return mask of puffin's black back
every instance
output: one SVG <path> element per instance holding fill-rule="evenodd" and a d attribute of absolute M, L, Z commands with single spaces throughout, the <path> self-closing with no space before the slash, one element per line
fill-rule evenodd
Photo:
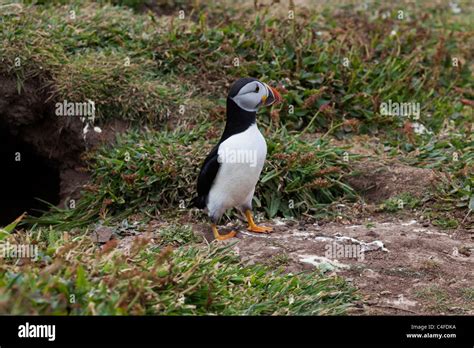
<path fill-rule="evenodd" d="M 193 198 L 191 202 L 196 207 L 202 209 L 206 207 L 207 201 L 207 197 L 211 188 L 220 166 L 218 160 L 218 151 L 220 144 L 233 135 L 246 131 L 252 124 L 256 122 L 256 112 L 249 112 L 240 108 L 231 98 L 238 94 L 241 88 L 251 81 L 256 81 L 256 78 L 241 78 L 234 83 L 231 87 L 227 97 L 226 120 L 224 131 L 219 141 L 206 158 L 201 168 L 197 183 L 197 197 Z"/>

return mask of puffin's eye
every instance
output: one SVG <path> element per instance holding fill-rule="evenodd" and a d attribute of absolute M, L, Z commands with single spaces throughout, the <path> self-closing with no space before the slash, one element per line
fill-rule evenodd
<path fill-rule="evenodd" d="M 255 93 L 258 93 L 259 91 L 259 87 L 257 84 L 255 91 Z"/>

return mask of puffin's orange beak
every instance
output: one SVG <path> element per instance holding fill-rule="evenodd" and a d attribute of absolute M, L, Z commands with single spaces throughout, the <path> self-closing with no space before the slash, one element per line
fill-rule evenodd
<path fill-rule="evenodd" d="M 276 89 L 265 84 L 265 85 L 267 88 L 268 93 L 268 97 L 266 97 L 263 101 L 263 98 L 262 97 L 262 101 L 264 104 L 264 105 L 268 106 L 279 103 L 282 101 L 282 98 L 280 94 Z"/>

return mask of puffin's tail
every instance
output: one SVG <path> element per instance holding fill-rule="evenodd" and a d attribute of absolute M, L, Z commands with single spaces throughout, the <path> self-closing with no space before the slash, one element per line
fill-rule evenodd
<path fill-rule="evenodd" d="M 191 201 L 191 207 L 196 207 L 200 209 L 204 209 L 206 207 L 205 198 L 206 197 L 200 196 L 195 196 Z"/>

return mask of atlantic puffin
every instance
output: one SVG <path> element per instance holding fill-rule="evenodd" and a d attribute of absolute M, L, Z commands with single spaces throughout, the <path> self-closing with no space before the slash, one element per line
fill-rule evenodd
<path fill-rule="evenodd" d="M 239 209 L 247 218 L 249 231 L 260 233 L 268 233 L 273 230 L 268 227 L 257 226 L 253 220 L 252 211 L 252 201 L 256 185 L 263 167 L 267 152 L 266 142 L 259 130 L 256 123 L 256 114 L 261 106 L 268 106 L 281 102 L 282 98 L 276 89 L 254 78 L 242 78 L 233 83 L 228 93 L 226 105 L 226 124 L 220 140 L 204 160 L 197 181 L 197 196 L 192 199 L 192 204 L 197 208 L 207 210 L 211 222 L 211 226 L 215 239 L 224 240 L 234 237 L 236 232 L 232 231 L 224 235 L 219 234 L 217 227 L 219 220 L 226 210 L 233 208 Z"/>

